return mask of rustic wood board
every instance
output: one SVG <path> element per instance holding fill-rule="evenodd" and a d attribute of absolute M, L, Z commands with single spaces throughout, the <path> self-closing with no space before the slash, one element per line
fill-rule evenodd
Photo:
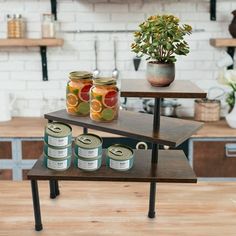
<path fill-rule="evenodd" d="M 205 98 L 206 96 L 206 92 L 205 92 L 199 88 L 193 83 L 189 81 L 181 80 L 175 80 L 170 86 L 166 87 L 155 87 L 150 85 L 146 79 L 125 79 L 121 80 L 121 96 L 124 97 L 140 97 L 161 98 Z"/>
<path fill-rule="evenodd" d="M 49 180 L 51 179 L 81 181 L 115 181 L 138 182 L 148 182 L 152 181 L 159 182 L 183 182 L 195 183 L 197 180 L 195 175 L 192 169 L 189 165 L 188 161 L 184 154 L 182 150 L 159 150 L 159 161 L 157 166 L 155 165 L 151 166 L 151 150 L 135 150 L 135 159 L 133 168 L 128 171 L 120 172 L 122 171 L 116 171 L 106 167 L 105 160 L 105 156 L 104 154 L 102 167 L 99 170 L 91 172 L 82 171 L 75 167 L 72 160 L 72 165 L 68 170 L 64 171 L 54 171 L 49 169 L 44 166 L 43 162 L 43 158 L 40 158 L 30 172 L 29 170 L 28 177 L 30 179 Z"/>
<path fill-rule="evenodd" d="M 236 39 L 230 38 L 211 38 L 210 41 L 210 45 L 214 46 L 215 47 L 235 47 L 236 45 Z"/>
<path fill-rule="evenodd" d="M 197 184 L 169 184 L 161 183 L 157 185 L 157 207 L 156 211 L 157 215 L 155 219 L 148 219 L 147 214 L 148 204 L 149 184 L 145 183 L 95 182 L 75 182 L 63 181 L 59 182 L 61 194 L 57 199 L 53 200 L 49 198 L 49 189 L 48 182 L 44 181 L 39 181 L 39 188 L 42 216 L 42 221 L 44 228 L 40 233 L 34 231 L 34 221 L 30 183 L 27 181 L 0 181 L 0 187 L 1 191 L 0 198 L 0 235 L 4 235 L 51 236 L 55 235 L 66 236 L 127 236 L 212 236 L 210 235 L 219 236 L 225 235 L 230 236 L 235 236 L 236 228 L 236 183 L 223 183 L 201 182 Z"/>
<path fill-rule="evenodd" d="M 87 117 L 78 117 L 70 115 L 64 110 L 60 110 L 49 114 L 45 114 L 45 118 L 49 120 L 58 121 L 71 124 L 107 132 L 109 132 L 120 135 L 127 136 L 131 138 L 138 139 L 145 141 L 153 142 L 157 143 L 171 146 L 176 147 L 187 139 L 196 131 L 201 127 L 203 123 L 187 120 L 165 117 L 161 117 L 160 126 L 160 132 L 153 132 L 153 115 L 133 112 L 125 111 L 120 110 L 118 120 L 108 123 L 99 123 L 93 121 Z"/>

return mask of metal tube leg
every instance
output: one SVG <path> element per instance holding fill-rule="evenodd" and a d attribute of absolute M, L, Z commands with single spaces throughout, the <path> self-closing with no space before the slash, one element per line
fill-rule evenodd
<path fill-rule="evenodd" d="M 155 218 L 155 205 L 156 189 L 156 184 L 155 182 L 151 182 L 150 185 L 150 193 L 149 204 L 149 208 L 148 217 L 151 218 Z"/>
<path fill-rule="evenodd" d="M 56 196 L 60 195 L 59 185 L 58 184 L 58 180 L 55 180 L 55 190 Z"/>
<path fill-rule="evenodd" d="M 33 206 L 34 210 L 35 224 L 35 230 L 37 231 L 41 231 L 43 228 L 41 220 L 40 204 L 39 200 L 38 187 L 37 180 L 31 180 L 31 188 L 32 192 Z"/>
<path fill-rule="evenodd" d="M 50 197 L 51 199 L 55 199 L 57 197 L 56 193 L 56 189 L 55 182 L 54 180 L 49 180 L 50 192 Z"/>

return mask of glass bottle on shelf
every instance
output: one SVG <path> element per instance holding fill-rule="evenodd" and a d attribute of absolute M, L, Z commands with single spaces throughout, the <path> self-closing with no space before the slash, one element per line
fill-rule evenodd
<path fill-rule="evenodd" d="M 25 23 L 24 19 L 23 19 L 21 14 L 17 14 L 9 15 L 8 13 L 7 18 L 7 37 L 10 38 L 24 38 L 25 36 Z"/>
<path fill-rule="evenodd" d="M 118 118 L 119 106 L 119 90 L 116 84 L 116 80 L 112 78 L 108 77 L 99 77 L 93 81 L 93 86 L 90 91 L 90 117 L 93 121 L 102 122 L 110 122 L 117 119 Z"/>
<path fill-rule="evenodd" d="M 55 22 L 55 18 L 53 14 L 43 14 L 42 31 L 42 38 L 55 38 L 56 36 Z"/>

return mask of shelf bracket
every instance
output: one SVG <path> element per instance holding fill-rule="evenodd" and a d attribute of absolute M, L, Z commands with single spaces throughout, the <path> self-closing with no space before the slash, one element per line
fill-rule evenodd
<path fill-rule="evenodd" d="M 210 18 L 212 21 L 216 21 L 216 0 L 210 0 Z"/>
<path fill-rule="evenodd" d="M 51 0 L 51 13 L 54 14 L 55 20 L 57 20 L 57 0 Z"/>
<path fill-rule="evenodd" d="M 231 57 L 233 60 L 234 61 L 235 47 L 227 47 L 227 52 Z M 233 69 L 234 67 L 234 65 L 230 65 L 232 66 L 228 66 L 227 69 Z"/>
<path fill-rule="evenodd" d="M 48 81 L 48 77 L 47 62 L 47 47 L 45 46 L 40 46 L 41 61 L 42 63 L 42 77 L 43 81 Z"/>

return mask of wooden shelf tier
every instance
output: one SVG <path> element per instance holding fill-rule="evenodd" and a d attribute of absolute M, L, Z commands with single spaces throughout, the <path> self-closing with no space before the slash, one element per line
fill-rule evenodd
<path fill-rule="evenodd" d="M 160 131 L 156 133 L 153 130 L 152 123 L 153 125 L 153 115 L 133 112 L 125 111 L 120 111 L 118 120 L 110 123 L 100 123 L 92 121 L 89 117 L 80 117 L 69 115 L 64 108 L 63 110 L 45 114 L 45 118 L 49 120 L 61 122 L 101 131 L 108 132 L 144 141 L 166 145 L 173 147 L 176 147 L 186 140 L 200 128 L 204 124 L 199 122 L 187 120 L 165 117 L 161 117 L 160 124 Z"/>
<path fill-rule="evenodd" d="M 195 85 L 195 84 L 189 81 L 177 80 L 173 82 L 170 86 L 166 87 L 157 87 L 151 86 L 147 80 L 145 79 L 124 79 L 126 80 L 121 80 L 121 96 L 124 97 L 139 97 L 160 98 L 204 98 L 206 97 L 206 93 Z"/>
<path fill-rule="evenodd" d="M 151 164 L 151 150 L 135 150 L 135 157 L 134 164 L 133 168 L 128 171 L 119 171 L 113 170 L 107 167 L 105 163 L 105 156 L 103 159 L 102 165 L 100 169 L 96 171 L 90 172 L 83 171 L 75 167 L 72 160 L 71 166 L 68 170 L 64 171 L 57 171 L 51 170 L 47 168 L 43 165 L 43 159 L 42 157 L 38 160 L 34 166 L 28 173 L 28 179 L 43 180 L 53 180 L 86 181 L 116 181 L 139 182 L 151 182 L 149 181 L 157 182 L 180 183 L 196 183 L 197 179 L 193 171 L 189 165 L 186 157 L 182 150 L 159 150 L 159 160 L 158 165 Z"/>
<path fill-rule="evenodd" d="M 65 40 L 57 38 L 47 39 L 35 39 L 23 38 L 21 39 L 0 39 L 0 47 L 29 47 L 46 46 L 51 46 L 55 47 L 58 46 L 62 46 Z"/>
<path fill-rule="evenodd" d="M 210 45 L 214 46 L 215 47 L 236 47 L 236 39 L 232 38 L 211 38 L 210 41 Z"/>

